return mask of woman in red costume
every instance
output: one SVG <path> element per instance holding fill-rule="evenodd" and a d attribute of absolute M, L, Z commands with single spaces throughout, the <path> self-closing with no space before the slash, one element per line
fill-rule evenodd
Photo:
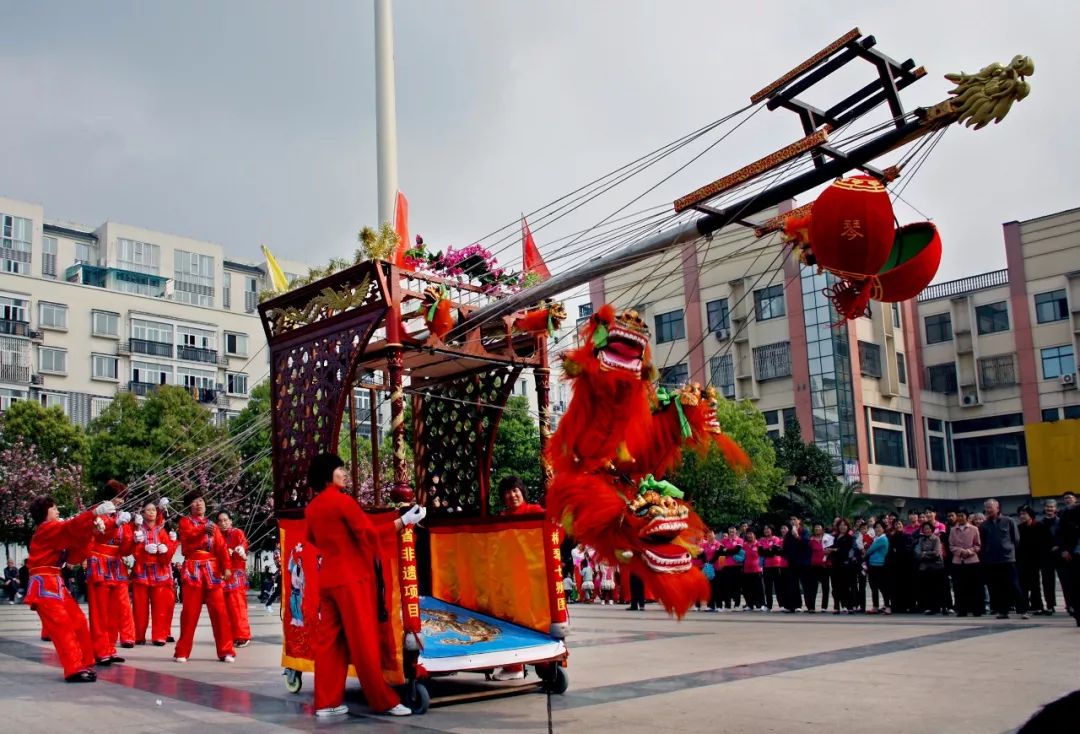
<path fill-rule="evenodd" d="M 194 636 L 204 601 L 209 614 L 215 640 L 218 660 L 231 664 L 235 659 L 233 637 L 224 597 L 224 585 L 232 576 L 224 537 L 216 525 L 207 518 L 205 500 L 201 491 L 194 490 L 185 495 L 185 503 L 190 507 L 190 515 L 179 519 L 178 534 L 184 558 L 181 627 L 173 657 L 177 663 L 186 663 L 191 652 Z"/>
<path fill-rule="evenodd" d="M 129 512 L 119 512 L 112 515 L 104 516 L 93 532 L 87 563 L 87 592 L 90 617 L 90 627 L 94 653 L 98 665 L 108 665 L 125 661 L 116 655 L 116 643 L 125 614 L 124 607 L 130 608 L 128 593 L 128 570 L 122 558 L 132 553 L 135 547 L 131 523 L 132 517 Z M 127 487 L 114 480 L 109 480 L 106 487 L 115 495 L 121 495 Z"/>
<path fill-rule="evenodd" d="M 70 553 L 89 545 L 95 524 L 117 512 L 112 502 L 105 502 L 66 521 L 60 520 L 55 501 L 49 497 L 37 497 L 30 504 L 30 514 L 36 528 L 30 544 L 28 562 L 30 576 L 25 601 L 39 615 L 45 636 L 50 638 L 61 661 L 65 682 L 91 682 L 97 679 L 93 669 L 95 658 L 89 627 L 85 616 L 64 585 L 60 571 Z"/>
<path fill-rule="evenodd" d="M 178 546 L 176 533 L 165 529 L 164 510 L 168 503 L 163 497 L 158 504 L 148 503 L 143 507 L 141 516 L 143 521 L 133 535 L 136 543 L 135 562 L 132 573 L 133 589 L 133 609 L 136 644 L 145 644 L 147 627 L 151 626 L 151 641 L 156 646 L 164 646 L 171 638 L 171 627 L 175 604 L 171 560 Z"/>
<path fill-rule="evenodd" d="M 246 563 L 248 548 L 248 541 L 243 531 L 233 525 L 230 513 L 223 510 L 218 513 L 217 520 L 228 550 L 229 562 L 233 577 L 225 584 L 224 590 L 227 609 L 236 647 L 246 647 L 250 642 L 251 634 L 248 616 Z"/>
<path fill-rule="evenodd" d="M 376 530 L 355 499 L 343 491 L 348 483 L 343 461 L 336 454 L 322 454 L 313 458 L 308 471 L 308 484 L 317 493 L 305 509 L 309 542 L 318 549 L 319 618 L 314 662 L 315 680 L 314 703 L 317 717 L 344 715 L 349 711 L 343 703 L 348 664 L 353 664 L 369 707 L 374 711 L 395 716 L 406 716 L 412 713 L 385 681 L 381 669 L 375 563 L 379 554 Z M 394 521 L 397 531 L 419 522 L 426 514 L 424 508 L 415 506 Z"/>

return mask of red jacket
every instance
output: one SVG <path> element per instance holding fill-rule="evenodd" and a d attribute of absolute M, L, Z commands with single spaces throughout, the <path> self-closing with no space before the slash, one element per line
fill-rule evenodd
<path fill-rule="evenodd" d="M 249 548 L 248 541 L 243 531 L 236 527 L 232 527 L 224 536 L 225 542 L 228 550 L 230 567 L 235 571 L 246 571 L 247 566 L 246 559 L 246 554 Z M 245 555 L 243 556 L 235 552 L 235 549 L 242 547 Z"/>
<path fill-rule="evenodd" d="M 373 523 L 355 499 L 331 486 L 318 493 L 305 508 L 305 519 L 307 523 L 307 540 L 316 547 L 321 558 L 318 574 L 319 588 L 330 588 L 363 581 L 372 582 L 374 574 L 374 560 L 379 554 L 377 534 Z"/>
<path fill-rule="evenodd" d="M 141 529 L 144 535 L 143 541 L 136 543 L 134 555 L 136 560 L 132 570 L 132 580 L 136 583 L 154 585 L 171 585 L 173 581 L 171 562 L 180 541 L 170 540 L 168 532 L 160 522 L 154 526 L 144 525 Z M 147 543 L 155 546 L 165 545 L 167 549 L 165 553 L 148 553 L 146 549 Z"/>
<path fill-rule="evenodd" d="M 209 521 L 206 517 L 198 519 L 189 516 L 185 516 L 180 519 L 178 526 L 178 538 L 185 561 L 200 560 L 213 560 L 217 561 L 219 572 L 230 568 L 226 544 L 219 528 L 214 526 L 212 535 L 208 536 L 206 532 L 206 528 Z"/>
<path fill-rule="evenodd" d="M 752 543 L 744 543 L 743 547 L 745 555 L 745 559 L 743 565 L 743 573 L 758 574 L 762 573 L 762 558 L 759 551 L 759 540 Z"/>
<path fill-rule="evenodd" d="M 94 515 L 91 510 L 87 510 L 66 521 L 62 520 L 48 521 L 39 525 L 33 534 L 29 549 L 28 566 L 32 574 L 37 567 L 59 567 L 69 560 L 70 549 L 82 549 L 90 543 L 92 539 Z"/>
<path fill-rule="evenodd" d="M 135 548 L 131 523 L 118 525 L 114 516 L 103 517 L 104 532 L 94 531 L 87 566 L 87 580 L 94 583 L 106 583 L 115 584 L 126 583 L 128 579 L 127 567 L 122 563 L 122 558 L 132 554 Z"/>
<path fill-rule="evenodd" d="M 787 567 L 787 560 L 779 553 L 782 546 L 782 541 L 779 536 L 774 535 L 763 537 L 758 540 L 759 549 L 770 549 L 775 554 L 764 556 L 764 568 L 780 568 Z"/>

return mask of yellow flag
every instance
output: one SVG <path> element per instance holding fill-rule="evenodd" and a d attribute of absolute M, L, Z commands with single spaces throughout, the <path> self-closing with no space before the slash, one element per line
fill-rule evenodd
<path fill-rule="evenodd" d="M 273 255 L 265 245 L 260 245 L 266 260 L 272 289 L 278 292 L 283 292 L 288 290 L 289 286 L 288 281 Z"/>

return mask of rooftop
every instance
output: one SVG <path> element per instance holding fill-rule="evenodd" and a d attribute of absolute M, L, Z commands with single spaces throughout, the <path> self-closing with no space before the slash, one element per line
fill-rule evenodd
<path fill-rule="evenodd" d="M 923 302 L 960 295 L 976 291 L 1009 284 L 1008 269 L 1001 269 L 928 286 L 917 298 L 918 302 Z"/>

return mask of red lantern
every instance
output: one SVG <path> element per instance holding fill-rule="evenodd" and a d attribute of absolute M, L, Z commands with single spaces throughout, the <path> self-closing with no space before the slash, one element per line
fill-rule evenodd
<path fill-rule="evenodd" d="M 900 302 L 917 296 L 932 280 L 939 266 L 943 247 L 934 224 L 927 222 L 918 222 L 901 227 L 896 232 L 892 249 L 879 274 L 870 277 L 845 279 L 833 286 L 828 294 L 840 314 L 847 319 L 853 319 L 863 314 L 870 300 L 885 302 Z"/>
<path fill-rule="evenodd" d="M 889 257 L 894 238 L 894 216 L 888 192 L 878 180 L 869 176 L 857 176 L 835 181 L 814 201 L 809 231 L 812 253 L 817 265 L 845 279 L 853 280 L 878 273 Z"/>

